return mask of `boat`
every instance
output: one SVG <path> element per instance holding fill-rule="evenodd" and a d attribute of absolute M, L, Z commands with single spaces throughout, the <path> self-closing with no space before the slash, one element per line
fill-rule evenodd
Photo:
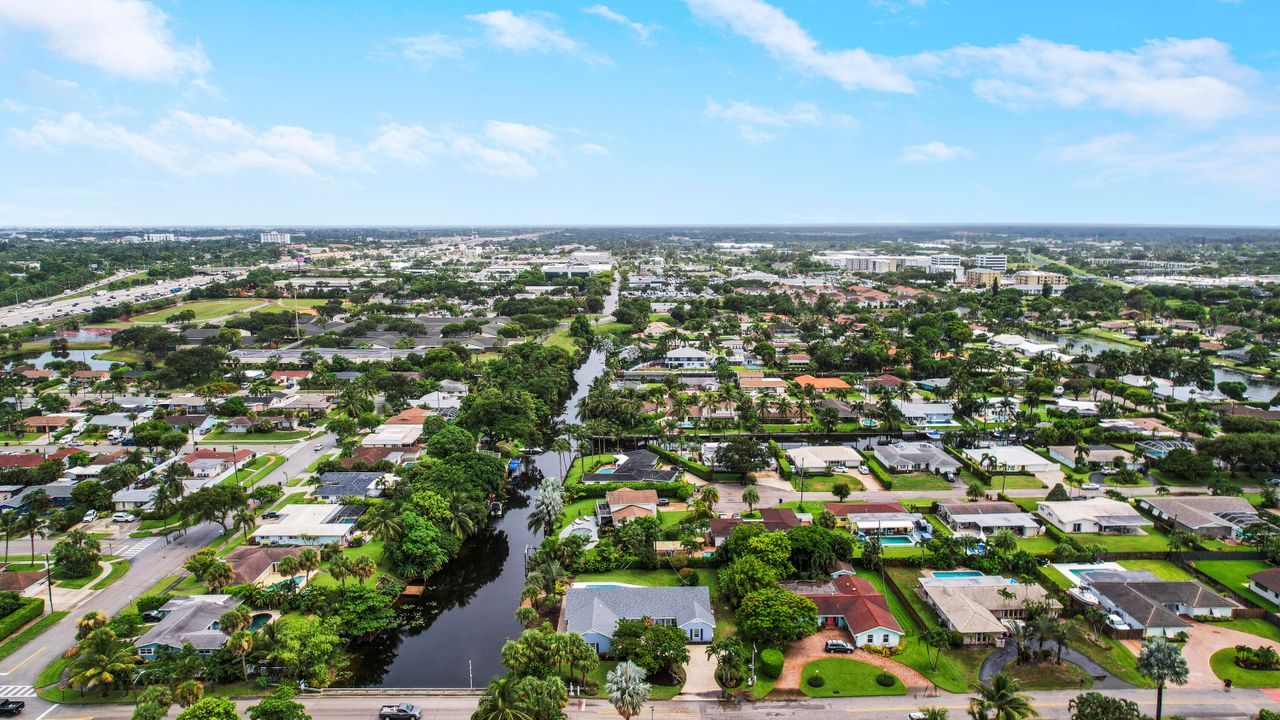
<path fill-rule="evenodd" d="M 942 439 L 943 433 L 939 431 L 933 430 L 935 431 L 928 431 L 924 434 L 928 439 L 938 440 Z"/>
<path fill-rule="evenodd" d="M 514 472 L 519 468 L 521 460 L 517 458 L 516 459 L 512 459 L 508 462 L 507 467 L 508 472 Z"/>

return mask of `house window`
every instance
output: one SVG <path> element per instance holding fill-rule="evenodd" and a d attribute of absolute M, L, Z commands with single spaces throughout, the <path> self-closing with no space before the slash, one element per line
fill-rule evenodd
<path fill-rule="evenodd" d="M 865 644 L 874 644 L 874 635 L 872 634 L 868 634 L 865 640 Z"/>
<path fill-rule="evenodd" d="M 690 630 L 690 634 L 691 640 L 696 641 L 701 641 L 702 637 L 702 628 L 698 627 L 695 627 Z"/>
<path fill-rule="evenodd" d="M 882 635 L 882 645 L 886 645 L 887 646 L 890 641 L 890 634 L 886 633 Z"/>
<path fill-rule="evenodd" d="M 1082 525 L 1079 523 L 1075 523 L 1073 526 L 1073 532 L 1081 532 L 1082 530 Z"/>
<path fill-rule="evenodd" d="M 144 647 L 139 649 L 139 655 L 144 657 L 151 656 L 155 654 L 154 648 L 150 647 Z"/>

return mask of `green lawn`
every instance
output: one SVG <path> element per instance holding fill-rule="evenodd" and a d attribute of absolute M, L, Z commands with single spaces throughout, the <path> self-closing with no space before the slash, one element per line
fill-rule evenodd
<path fill-rule="evenodd" d="M 1026 663 L 1021 665 L 1013 664 L 1008 667 L 1008 672 L 1019 684 L 1022 690 L 1037 690 L 1086 689 L 1093 686 L 1093 678 L 1078 666 L 1068 662 L 1059 665 L 1051 661 L 1043 664 Z"/>
<path fill-rule="evenodd" d="M 103 577 L 92 585 L 90 589 L 95 590 L 100 590 L 110 586 L 116 582 L 128 572 L 130 568 L 130 562 L 125 559 L 119 559 L 111 562 L 109 572 Z"/>
<path fill-rule="evenodd" d="M 117 349 L 99 353 L 93 356 L 95 359 L 113 362 L 125 363 L 140 362 L 144 359 L 141 353 L 131 350 Z"/>
<path fill-rule="evenodd" d="M 1066 590 L 1075 586 L 1061 571 L 1056 568 L 1049 565 L 1041 568 L 1045 576 L 1055 584 L 1059 589 Z"/>
<path fill-rule="evenodd" d="M 585 474 L 589 475 L 602 466 L 616 461 L 613 454 L 600 454 L 587 456 L 573 459 L 571 466 L 566 468 L 565 484 L 570 485 L 580 482 L 583 475 L 582 468 L 585 462 Z"/>
<path fill-rule="evenodd" d="M 1213 560 L 1192 562 L 1194 568 L 1263 608 L 1273 611 L 1280 609 L 1275 603 L 1248 589 L 1248 575 L 1270 568 L 1267 563 L 1261 560 Z"/>
<path fill-rule="evenodd" d="M 660 510 L 659 513 L 660 526 L 664 528 L 671 528 L 677 525 L 691 514 L 690 511 L 678 511 Z"/>
<path fill-rule="evenodd" d="M 936 474 L 925 472 L 915 473 L 889 474 L 893 491 L 923 491 L 946 490 L 953 488 L 952 484 Z"/>
<path fill-rule="evenodd" d="M 1072 619 L 1068 624 L 1069 645 L 1087 656 L 1121 680 L 1138 687 L 1151 687 L 1150 683 L 1136 669 L 1137 658 L 1126 646 L 1102 633 L 1096 643 L 1091 639 L 1085 626 L 1077 619 Z"/>
<path fill-rule="evenodd" d="M 885 671 L 870 664 L 846 658 L 826 658 L 813 661 L 804 666 L 801 676 L 801 692 L 810 697 L 835 697 L 893 695 L 906 695 L 906 689 L 901 680 L 895 677 L 892 685 L 886 687 L 876 683 L 876 677 Z M 822 687 L 811 687 L 808 681 L 816 675 L 821 675 L 824 681 Z"/>
<path fill-rule="evenodd" d="M 1280 628 L 1268 622 L 1264 619 L 1259 618 L 1255 619 L 1238 619 L 1214 623 L 1214 626 L 1218 626 L 1233 629 L 1261 637 L 1276 643 L 1280 643 Z"/>
<path fill-rule="evenodd" d="M 194 322 L 198 323 L 238 313 L 258 305 L 263 304 L 264 300 L 243 298 L 229 298 L 225 299 L 211 299 L 180 303 L 178 305 L 138 315 L 131 318 L 132 322 L 147 323 L 163 323 L 167 317 L 186 310 L 191 310 L 195 315 Z"/>
<path fill-rule="evenodd" d="M 4 432 L 0 434 L 0 445 L 25 444 L 33 442 L 42 437 L 44 437 L 45 433 L 22 432 L 22 433 Z"/>
<path fill-rule="evenodd" d="M 1162 580 L 1178 581 L 1187 580 L 1194 580 L 1194 576 L 1188 571 L 1172 562 L 1164 560 L 1124 560 L 1119 563 L 1128 570 L 1147 571 L 1152 573 Z"/>
<path fill-rule="evenodd" d="M 1280 670 L 1267 671 L 1243 669 L 1235 664 L 1236 652 L 1235 648 L 1224 648 L 1214 653 L 1210 659 L 1211 668 L 1217 677 L 1223 680 L 1231 679 L 1233 687 L 1252 688 L 1273 688 L 1280 687 Z"/>
<path fill-rule="evenodd" d="M 993 475 L 989 487 L 993 489 L 1041 489 L 1045 487 L 1044 483 L 1032 475 L 1026 475 L 1010 474 L 1006 475 L 997 473 Z"/>
<path fill-rule="evenodd" d="M 1164 552 L 1168 550 L 1168 540 L 1164 534 L 1153 528 L 1144 528 L 1146 535 L 1113 535 L 1082 533 L 1072 533 L 1071 537 L 1085 545 L 1097 544 L 1103 546 L 1108 552 Z"/>
<path fill-rule="evenodd" d="M 1057 542 L 1046 534 L 1043 534 L 1035 536 L 1017 539 L 1017 545 L 1019 549 L 1025 550 L 1035 555 L 1049 555 L 1057 546 Z"/>
<path fill-rule="evenodd" d="M 307 492 L 303 492 L 291 493 L 281 498 L 271 509 L 274 510 L 279 510 L 287 505 L 301 502 L 306 498 Z"/>
<path fill-rule="evenodd" d="M 794 474 L 790 480 L 792 487 L 798 491 L 802 488 L 807 492 L 831 492 L 836 483 L 842 482 L 848 485 L 852 491 L 860 491 L 865 490 L 865 486 L 856 475 L 847 474 L 820 473 L 805 475 Z"/>
<path fill-rule="evenodd" d="M 228 478 L 228 482 L 233 481 L 248 489 L 285 463 L 286 458 L 279 455 L 261 455 L 250 463 L 236 472 L 232 479 Z"/>
<path fill-rule="evenodd" d="M 208 443 L 233 444 L 254 444 L 290 442 L 306 438 L 310 435 L 310 431 L 306 430 L 290 431 L 277 431 L 262 433 L 240 433 L 228 432 L 222 429 L 216 429 L 201 438 L 201 442 Z"/>
<path fill-rule="evenodd" d="M 561 520 L 556 529 L 561 530 L 574 520 L 581 517 L 593 516 L 596 505 L 597 499 L 593 498 L 585 498 L 576 501 L 565 506 L 562 513 Z"/>
<path fill-rule="evenodd" d="M 336 454 L 330 453 L 326 453 L 321 455 L 304 470 L 304 473 L 312 473 L 316 472 L 320 465 L 329 460 L 334 458 Z M 291 486 L 295 483 L 291 480 L 290 484 Z"/>

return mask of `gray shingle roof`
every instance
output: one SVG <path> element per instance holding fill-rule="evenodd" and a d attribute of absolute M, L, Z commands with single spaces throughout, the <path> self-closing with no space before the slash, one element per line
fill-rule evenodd
<path fill-rule="evenodd" d="M 225 644 L 227 636 L 219 630 L 212 627 L 223 613 L 239 605 L 241 601 L 234 596 L 219 594 L 215 595 L 198 595 L 174 597 L 159 610 L 169 613 L 133 644 L 138 647 L 155 644 L 177 649 L 189 642 L 199 650 L 216 650 Z"/>
<path fill-rule="evenodd" d="M 572 588 L 567 592 L 564 603 L 567 631 L 579 633 L 595 632 L 611 638 L 619 620 L 649 618 L 674 618 L 676 626 L 681 627 L 692 621 L 699 620 L 714 625 L 715 619 L 707 586 L 688 587 L 598 587 Z"/>

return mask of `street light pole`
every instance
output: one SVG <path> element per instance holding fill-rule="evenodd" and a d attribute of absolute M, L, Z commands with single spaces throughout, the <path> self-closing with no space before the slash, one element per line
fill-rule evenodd
<path fill-rule="evenodd" d="M 51 568 L 48 551 L 45 553 L 46 567 L 46 582 L 48 594 L 49 608 L 50 614 L 54 611 L 52 591 Z"/>

